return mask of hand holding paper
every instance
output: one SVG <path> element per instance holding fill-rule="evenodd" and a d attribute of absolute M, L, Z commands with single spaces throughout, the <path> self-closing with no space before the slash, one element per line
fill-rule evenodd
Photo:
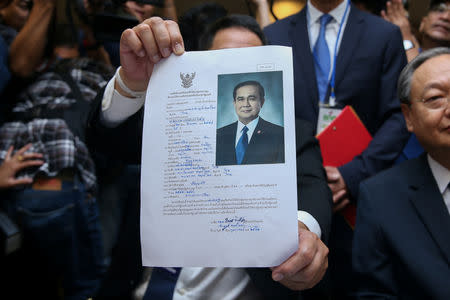
<path fill-rule="evenodd" d="M 303 290 L 311 288 L 317 284 L 323 277 L 328 266 L 328 256 L 329 250 L 321 240 L 317 236 L 317 235 L 309 231 L 303 223 L 299 222 L 298 225 L 299 235 L 299 246 L 297 251 L 289 258 L 279 266 L 275 268 L 272 268 L 272 278 L 276 281 L 293 290 Z"/>
<path fill-rule="evenodd" d="M 121 67 L 120 74 L 126 86 L 135 91 L 143 91 L 146 89 L 153 70 L 154 65 L 162 59 L 168 57 L 172 53 L 179 55 L 184 54 L 184 46 L 182 37 L 176 22 L 169 20 L 163 20 L 158 17 L 153 17 L 130 29 L 125 30 L 122 34 L 120 42 L 120 53 Z M 116 87 L 122 95 L 120 88 L 116 83 Z"/>

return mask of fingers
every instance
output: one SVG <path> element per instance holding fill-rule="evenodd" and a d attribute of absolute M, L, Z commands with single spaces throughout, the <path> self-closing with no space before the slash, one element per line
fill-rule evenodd
<path fill-rule="evenodd" d="M 350 204 L 350 200 L 349 199 L 345 199 L 341 201 L 340 202 L 333 206 L 333 213 L 338 212 L 342 210 L 348 205 Z"/>
<path fill-rule="evenodd" d="M 131 29 L 127 29 L 122 33 L 121 42 L 122 51 L 127 51 L 132 52 L 139 57 L 144 57 L 146 54 L 153 63 L 157 63 L 162 58 L 168 57 L 171 53 L 175 53 L 177 55 L 184 53 L 184 43 L 177 23 L 170 20 L 165 21 L 158 17 L 153 17 L 147 20 Z"/>
<path fill-rule="evenodd" d="M 160 18 L 150 18 L 149 21 L 151 25 L 151 29 L 153 33 L 159 50 L 159 54 L 163 57 L 167 57 L 171 54 L 172 50 L 171 51 L 172 47 L 169 32 L 165 22 Z"/>
<path fill-rule="evenodd" d="M 318 237 L 314 233 L 300 229 L 299 234 L 300 241 L 298 251 L 282 264 L 279 266 L 273 269 L 272 278 L 291 289 L 296 290 L 301 290 L 313 287 L 313 286 L 319 282 L 324 275 L 328 265 L 328 249 Z"/>
<path fill-rule="evenodd" d="M 337 203 L 347 196 L 347 191 L 344 189 L 340 189 L 342 190 L 339 190 L 335 192 L 333 192 L 333 203 L 335 204 Z"/>
<path fill-rule="evenodd" d="M 44 156 L 40 153 L 36 153 L 32 152 L 30 153 L 24 153 L 22 156 L 23 160 L 38 159 L 43 157 Z"/>
<path fill-rule="evenodd" d="M 325 169 L 327 177 L 328 182 L 334 182 L 340 179 L 340 174 L 337 168 L 329 166 L 325 166 Z"/>
<path fill-rule="evenodd" d="M 15 178 L 10 181 L 10 187 L 15 187 L 15 186 L 31 184 L 33 181 L 33 179 L 28 177 L 23 177 L 25 178 L 21 178 L 17 179 Z"/>
<path fill-rule="evenodd" d="M 5 155 L 5 160 L 7 160 L 11 159 L 11 155 L 14 148 L 13 146 L 10 146 L 8 149 L 6 156 Z"/>
<path fill-rule="evenodd" d="M 14 156 L 14 157 L 18 156 L 22 156 L 27 150 L 31 148 L 32 144 L 30 143 L 28 144 L 27 144 L 18 150 L 17 151 L 15 155 Z"/>
<path fill-rule="evenodd" d="M 133 53 L 137 56 L 140 57 L 144 57 L 146 53 L 142 43 L 137 34 L 134 30 L 130 29 L 127 29 L 122 33 L 121 38 L 120 47 L 120 51 L 124 53 Z"/>
<path fill-rule="evenodd" d="M 18 171 L 29 167 L 35 166 L 39 166 L 45 163 L 41 160 L 28 160 L 20 163 L 17 167 L 17 169 Z"/>
<path fill-rule="evenodd" d="M 44 156 L 40 153 L 30 152 L 29 154 L 24 152 L 28 151 L 32 146 L 31 142 L 18 150 L 16 152 L 12 157 L 11 154 L 14 149 L 12 145 L 8 150 L 5 160 L 11 169 L 15 172 L 19 171 L 25 168 L 34 166 L 38 166 L 42 165 L 45 161 L 41 160 Z"/>
<path fill-rule="evenodd" d="M 184 43 L 177 23 L 173 21 L 166 21 L 167 26 L 169 33 L 172 45 L 172 49 L 173 51 L 176 55 L 180 55 L 184 53 L 185 49 L 184 48 Z"/>
<path fill-rule="evenodd" d="M 143 23 L 134 28 L 134 31 L 142 44 L 143 48 L 141 51 L 144 51 L 144 55 L 146 54 L 155 65 L 160 60 L 162 56 L 161 57 L 160 51 L 158 47 L 156 38 L 152 29 L 151 29 L 149 24 Z"/>
<path fill-rule="evenodd" d="M 293 290 L 302 290 L 309 289 L 313 287 L 318 284 L 325 274 L 328 267 L 328 255 L 329 251 L 327 247 L 320 241 L 319 245 L 318 250 L 315 255 L 313 261 L 299 272 L 282 282 L 281 283 Z"/>
<path fill-rule="evenodd" d="M 302 269 L 312 261 L 315 253 L 317 245 L 316 245 L 318 237 L 313 233 L 309 231 L 303 229 L 299 229 L 299 247 L 295 253 L 279 266 L 275 267 L 272 271 L 272 276 L 273 280 L 278 281 L 282 280 L 285 276 L 291 276 L 297 272 Z"/>

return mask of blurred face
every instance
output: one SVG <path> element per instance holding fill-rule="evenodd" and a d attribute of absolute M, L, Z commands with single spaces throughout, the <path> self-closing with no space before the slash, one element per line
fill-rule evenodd
<path fill-rule="evenodd" d="M 429 12 L 422 20 L 419 31 L 423 34 L 425 38 L 428 38 L 437 43 L 441 46 L 448 46 L 450 43 L 450 1 L 442 3 L 431 8 Z"/>
<path fill-rule="evenodd" d="M 229 48 L 237 48 L 257 46 L 262 46 L 262 42 L 256 34 L 245 28 L 239 27 L 230 27 L 232 28 L 223 29 L 217 32 L 213 40 L 210 50 L 224 49 Z"/>
<path fill-rule="evenodd" d="M 402 104 L 402 109 L 406 119 L 408 130 L 415 133 L 425 150 L 439 162 L 439 157 L 450 160 L 450 105 L 447 100 L 450 96 L 450 55 L 442 55 L 428 60 L 417 69 L 413 74 L 410 99 L 411 99 L 411 105 Z M 433 107 L 433 101 L 438 101 L 443 100 L 442 97 L 446 99 L 445 105 L 440 108 Z"/>
<path fill-rule="evenodd" d="M 140 3 L 133 1 L 128 1 L 124 4 L 125 6 L 125 10 L 137 18 L 139 22 L 141 22 L 153 16 L 155 8 L 153 5 Z"/>
<path fill-rule="evenodd" d="M 264 98 L 262 98 L 260 94 L 257 86 L 253 85 L 248 85 L 240 87 L 236 91 L 236 96 L 234 100 L 234 107 L 239 120 L 241 122 L 246 125 L 247 124 L 256 118 L 257 118 L 262 107 L 264 102 Z"/>
<path fill-rule="evenodd" d="M 5 23 L 6 24 L 14 28 L 15 30 L 20 31 L 24 25 L 28 17 L 31 10 L 31 6 L 32 0 L 15 0 L 9 5 L 1 10 L 1 14 Z"/>

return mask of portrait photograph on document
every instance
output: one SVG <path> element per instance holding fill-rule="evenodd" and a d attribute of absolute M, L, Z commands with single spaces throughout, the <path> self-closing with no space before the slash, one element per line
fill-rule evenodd
<path fill-rule="evenodd" d="M 218 75 L 217 104 L 216 164 L 217 166 L 230 165 L 275 164 L 285 162 L 284 127 L 283 71 L 269 71 L 267 72 L 255 72 Z"/>

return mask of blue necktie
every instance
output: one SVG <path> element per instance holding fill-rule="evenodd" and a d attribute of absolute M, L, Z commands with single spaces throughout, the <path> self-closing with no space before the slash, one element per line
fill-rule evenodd
<path fill-rule="evenodd" d="M 325 37 L 326 25 L 334 18 L 327 14 L 323 14 L 320 18 L 320 30 L 318 38 L 313 50 L 313 54 L 315 63 L 315 70 L 319 94 L 319 99 L 321 102 L 324 101 L 328 86 L 328 80 L 330 69 L 330 54 L 328 46 Z"/>
<path fill-rule="evenodd" d="M 245 125 L 242 130 L 242 134 L 237 144 L 236 149 L 236 154 L 237 164 L 241 164 L 245 154 L 248 144 L 248 138 L 247 133 L 248 129 Z"/>
<path fill-rule="evenodd" d="M 172 300 L 175 288 L 181 269 L 182 268 L 162 268 L 156 267 L 153 268 L 151 277 L 144 296 L 142 300 Z"/>

